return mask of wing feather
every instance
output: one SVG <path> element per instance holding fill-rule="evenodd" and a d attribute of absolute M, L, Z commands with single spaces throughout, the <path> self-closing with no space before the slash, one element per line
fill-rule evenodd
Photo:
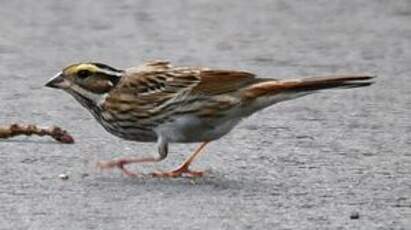
<path fill-rule="evenodd" d="M 158 61 L 145 64 L 141 66 L 127 69 L 118 84 L 106 99 L 105 105 L 109 106 L 119 114 L 123 114 L 133 108 L 133 115 L 140 118 L 140 122 L 147 118 L 147 122 L 155 123 L 166 117 L 168 113 L 185 113 L 188 111 L 214 111 L 219 110 L 223 107 L 233 106 L 239 102 L 235 94 L 239 94 L 241 90 L 257 82 L 261 82 L 261 79 L 256 79 L 254 74 L 242 71 L 224 70 L 212 70 L 204 68 L 200 68 L 172 67 L 169 62 L 162 61 Z"/>
<path fill-rule="evenodd" d="M 199 84 L 193 89 L 193 93 L 199 93 L 209 95 L 215 95 L 227 93 L 235 91 L 241 88 L 245 87 L 254 83 L 257 81 L 254 74 L 247 72 L 242 71 L 224 70 L 204 70 L 200 72 L 200 78 L 201 80 Z"/>
<path fill-rule="evenodd" d="M 261 80 L 255 78 L 255 74 L 243 71 L 225 70 L 213 70 L 205 68 L 172 67 L 168 61 L 156 61 L 154 62 L 150 62 L 136 68 L 133 68 L 126 70 L 127 78 L 123 82 L 124 86 L 132 86 L 139 95 L 139 96 L 143 96 L 152 94 L 165 93 L 177 94 L 183 92 L 188 92 L 195 95 L 199 94 L 209 96 L 232 92 L 250 85 Z"/>

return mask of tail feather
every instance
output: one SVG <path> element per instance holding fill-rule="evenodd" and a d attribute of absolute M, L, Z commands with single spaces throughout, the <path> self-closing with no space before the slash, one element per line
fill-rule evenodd
<path fill-rule="evenodd" d="M 374 83 L 372 80 L 376 76 L 362 75 L 337 75 L 333 76 L 321 76 L 305 78 L 301 79 L 285 80 L 277 80 L 267 81 L 255 84 L 247 88 L 244 92 L 244 98 L 256 98 L 262 96 L 275 95 L 281 93 L 301 93 L 326 89 L 337 88 L 352 88 L 363 87 L 368 86 Z"/>

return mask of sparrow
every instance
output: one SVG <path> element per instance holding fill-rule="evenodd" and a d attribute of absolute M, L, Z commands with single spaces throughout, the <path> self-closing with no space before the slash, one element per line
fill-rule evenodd
<path fill-rule="evenodd" d="M 374 76 L 366 75 L 346 75 L 318 76 L 284 80 L 269 78 L 259 78 L 255 74 L 240 70 L 225 70 L 194 67 L 174 67 L 167 61 L 158 60 L 149 62 L 139 66 L 121 70 L 102 63 L 89 62 L 73 64 L 66 67 L 47 82 L 46 86 L 63 90 L 69 94 L 92 114 L 95 119 L 110 133 L 123 139 L 140 142 L 157 142 L 158 155 L 142 157 L 123 157 L 98 162 L 97 167 L 104 169 L 119 168 L 125 175 L 134 176 L 138 174 L 128 170 L 125 166 L 134 163 L 158 162 L 168 157 L 168 143 L 201 143 L 197 149 L 179 166 L 174 170 L 166 172 L 153 172 L 153 176 L 169 177 L 190 176 L 202 176 L 204 172 L 191 170 L 190 165 L 198 156 L 207 144 L 222 137 L 231 131 L 242 120 L 258 111 L 277 103 L 305 96 L 326 89 L 345 89 L 369 86 L 373 83 Z"/>

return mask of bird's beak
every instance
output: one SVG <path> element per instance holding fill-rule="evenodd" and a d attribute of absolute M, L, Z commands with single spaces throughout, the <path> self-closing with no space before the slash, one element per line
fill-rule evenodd
<path fill-rule="evenodd" d="M 64 73 L 60 72 L 57 74 L 48 81 L 45 85 L 47 87 L 55 88 L 60 89 L 65 89 L 70 87 L 70 86 L 69 82 L 65 79 L 64 80 L 63 74 Z"/>

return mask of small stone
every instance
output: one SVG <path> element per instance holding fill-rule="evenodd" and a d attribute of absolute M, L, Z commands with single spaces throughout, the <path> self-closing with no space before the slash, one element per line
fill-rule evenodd
<path fill-rule="evenodd" d="M 65 180 L 69 179 L 69 176 L 66 174 L 60 174 L 59 177 L 61 180 Z"/>
<path fill-rule="evenodd" d="M 83 178 L 88 177 L 90 175 L 87 173 L 82 173 L 81 176 Z"/>
<path fill-rule="evenodd" d="M 359 212 L 352 212 L 350 215 L 350 219 L 359 219 L 360 217 Z"/>

